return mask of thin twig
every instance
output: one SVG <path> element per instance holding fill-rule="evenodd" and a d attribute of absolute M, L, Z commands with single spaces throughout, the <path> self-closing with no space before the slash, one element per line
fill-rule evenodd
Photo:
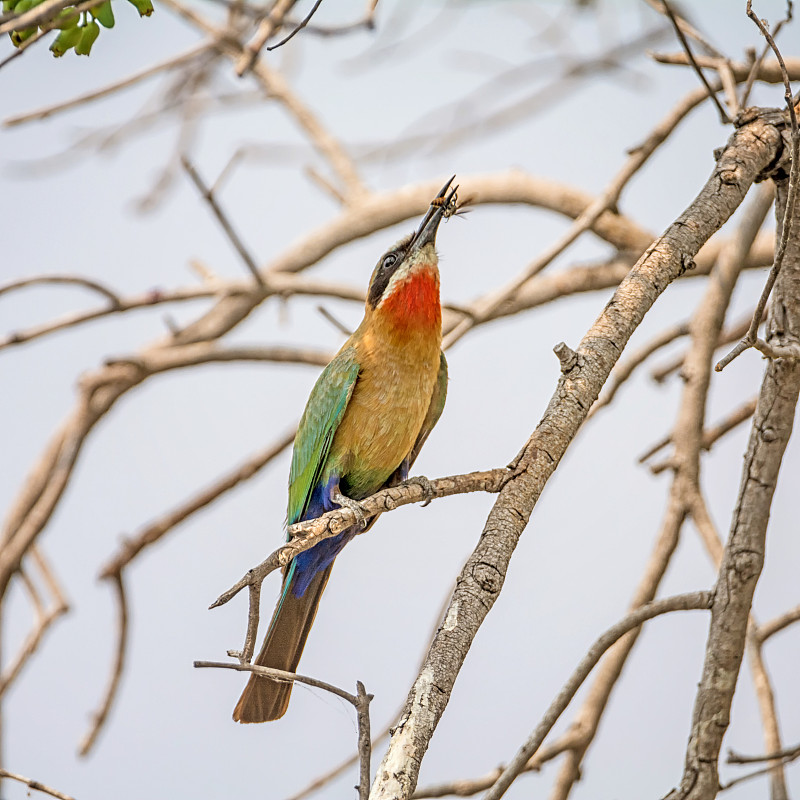
<path fill-rule="evenodd" d="M 408 504 L 460 494 L 481 491 L 495 493 L 499 491 L 511 473 L 505 467 L 483 472 L 476 472 L 436 479 L 429 482 L 430 493 L 413 479 L 394 487 L 384 489 L 359 502 L 367 519 L 381 513 L 385 513 Z M 275 551 L 263 562 L 250 570 L 235 584 L 214 601 L 209 608 L 215 608 L 227 603 L 246 587 L 262 583 L 265 577 L 275 570 L 286 565 L 298 554 L 309 549 L 324 539 L 337 535 L 357 522 L 355 512 L 349 508 L 341 508 L 326 513 L 319 517 L 292 525 L 288 530 L 289 541 Z"/>
<path fill-rule="evenodd" d="M 36 652 L 50 627 L 63 615 L 69 611 L 69 605 L 58 581 L 36 545 L 30 550 L 30 557 L 38 570 L 50 594 L 50 598 L 47 609 L 43 604 L 35 585 L 26 570 L 20 569 L 20 576 L 27 590 L 34 608 L 35 619 L 33 628 L 21 645 L 17 653 L 0 675 L 0 698 L 15 681 L 25 666 Z"/>
<path fill-rule="evenodd" d="M 770 359 L 775 359 L 784 358 L 794 360 L 800 359 L 800 343 L 794 343 L 786 345 L 773 345 L 757 337 L 753 343 L 753 348 L 757 350 Z"/>
<path fill-rule="evenodd" d="M 249 672 L 279 682 L 291 683 L 296 682 L 326 691 L 339 697 L 357 708 L 359 703 L 358 697 L 334 685 L 312 677 L 277 669 L 248 664 L 197 660 L 192 663 L 195 668 L 205 668 L 228 669 Z"/>
<path fill-rule="evenodd" d="M 782 759 L 786 759 L 791 760 L 800 757 L 800 745 L 774 752 L 762 755 L 748 756 L 736 753 L 735 751 L 729 749 L 726 761 L 729 764 L 744 764 L 757 763 Z"/>
<path fill-rule="evenodd" d="M 316 310 L 334 327 L 345 336 L 349 336 L 354 332 L 350 330 L 340 321 L 325 307 L 321 305 L 317 305 Z"/>
<path fill-rule="evenodd" d="M 760 776 L 773 772 L 774 766 L 768 766 L 739 777 L 719 786 L 719 792 L 725 791 L 739 784 Z M 786 758 L 781 761 L 782 766 L 783 765 L 795 760 L 800 753 L 800 749 L 790 758 Z"/>
<path fill-rule="evenodd" d="M 287 800 L 303 800 L 319 790 L 336 778 L 360 759 L 360 753 L 356 752 L 352 757 L 346 759 L 330 770 L 316 778 L 302 789 L 289 797 Z M 389 721 L 385 726 L 372 740 L 371 745 L 373 749 L 391 733 L 392 728 L 402 709 L 402 705 L 389 717 Z M 444 597 L 440 608 L 433 618 L 433 627 L 426 640 L 426 647 L 435 634 L 445 614 L 449 600 L 450 591 Z M 420 666 L 424 659 L 424 650 L 420 662 Z"/>
<path fill-rule="evenodd" d="M 117 633 L 115 654 L 105 693 L 97 710 L 93 713 L 90 728 L 81 741 L 79 747 L 79 755 L 83 757 L 87 756 L 93 747 L 106 721 L 118 691 L 124 666 L 128 640 L 128 605 L 123 580 L 121 573 L 117 573 L 110 578 L 114 586 L 117 603 Z"/>
<path fill-rule="evenodd" d="M 259 287 L 264 287 L 264 279 L 260 272 L 256 262 L 243 243 L 219 205 L 212 191 L 206 186 L 193 165 L 184 154 L 181 158 L 181 164 L 194 183 L 203 198 L 208 203 L 224 231 L 235 248 L 240 255 Z"/>
<path fill-rule="evenodd" d="M 656 352 L 681 337 L 688 335 L 689 331 L 688 323 L 683 322 L 667 328 L 649 342 L 634 352 L 627 358 L 616 366 L 601 397 L 596 402 L 587 417 L 588 421 L 598 410 L 611 403 L 620 387 L 630 378 L 634 371 Z"/>
<path fill-rule="evenodd" d="M 717 340 L 716 348 L 738 341 L 748 330 L 752 317 L 751 313 L 732 324 L 721 332 Z M 674 373 L 682 368 L 687 354 L 684 352 L 677 355 L 651 371 L 650 376 L 656 383 L 661 383 Z M 772 262 L 771 256 L 768 261 Z"/>
<path fill-rule="evenodd" d="M 107 298 L 113 306 L 118 306 L 121 298 L 114 291 L 92 279 L 80 276 L 53 274 L 44 274 L 28 278 L 15 280 L 0 286 L 0 295 L 27 287 L 41 285 L 77 285 L 91 290 Z"/>
<path fill-rule="evenodd" d="M 0 778 L 6 778 L 17 781 L 26 785 L 30 789 L 42 792 L 60 800 L 75 800 L 71 796 L 59 791 L 36 780 L 14 773 L 0 767 Z"/>
<path fill-rule="evenodd" d="M 252 68 L 258 57 L 261 50 L 269 38 L 283 25 L 285 16 L 295 4 L 296 0 L 277 0 L 268 14 L 262 21 L 256 34 L 253 39 L 242 51 L 235 66 L 235 72 L 241 78 Z"/>
<path fill-rule="evenodd" d="M 695 28 L 682 17 L 678 17 L 677 21 L 681 31 L 695 40 L 704 48 L 711 57 L 717 59 L 724 58 L 724 55 L 713 45 Z M 665 12 L 664 6 L 661 0 L 645 0 L 652 8 L 662 14 Z"/>
<path fill-rule="evenodd" d="M 747 107 L 747 102 L 756 77 L 767 54 L 771 48 L 768 40 L 759 57 L 754 61 L 746 82 L 743 92 L 741 103 L 742 108 Z M 784 24 L 791 22 L 793 15 L 793 4 L 792 0 L 788 0 L 787 5 L 787 13 L 785 17 L 777 22 L 773 30 L 773 39 L 777 36 Z"/>
<path fill-rule="evenodd" d="M 754 398 L 735 409 L 727 416 L 713 426 L 704 431 L 701 443 L 701 450 L 709 451 L 718 440 L 750 418 L 754 413 L 756 405 L 756 399 Z M 639 463 L 645 462 L 661 449 L 669 444 L 672 440 L 671 434 L 658 442 L 638 459 Z M 651 474 L 658 474 L 667 469 L 674 469 L 677 465 L 675 459 L 669 458 L 650 466 Z"/>
<path fill-rule="evenodd" d="M 121 548 L 103 567 L 100 572 L 100 579 L 109 579 L 120 573 L 142 550 L 160 540 L 166 533 L 198 511 L 206 507 L 242 482 L 253 477 L 291 444 L 296 433 L 293 428 L 267 448 L 251 457 L 233 470 L 142 529 L 134 538 L 124 540 Z"/>
<path fill-rule="evenodd" d="M 67 110 L 89 103 L 131 86 L 157 74 L 187 64 L 209 50 L 214 46 L 214 40 L 204 42 L 189 49 L 183 53 L 169 58 L 152 66 L 98 89 L 52 105 L 6 118 L 3 122 L 4 127 L 11 127 L 32 121 L 44 119 Z"/>
<path fill-rule="evenodd" d="M 264 280 L 263 287 L 255 286 L 252 280 L 214 281 L 198 286 L 181 287 L 167 290 L 154 288 L 138 294 L 124 297 L 115 294 L 116 302 L 85 311 L 73 312 L 51 321 L 0 336 L 0 349 L 18 345 L 108 316 L 170 303 L 184 302 L 198 299 L 234 297 L 244 295 L 252 298 L 255 303 L 274 295 L 286 298 L 296 295 L 321 296 L 364 303 L 364 289 L 346 286 L 330 281 L 318 281 L 282 272 L 271 272 Z M 33 284 L 38 279 L 30 279 Z"/>
<path fill-rule="evenodd" d="M 752 19 L 766 39 L 776 56 L 780 65 L 785 91 L 785 98 L 788 108 L 791 127 L 791 165 L 788 183 L 788 192 L 785 214 L 783 218 L 781 234 L 774 262 L 758 302 L 747 334 L 728 354 L 715 365 L 715 370 L 720 372 L 732 361 L 742 353 L 757 344 L 757 331 L 768 299 L 782 266 L 794 219 L 794 209 L 800 176 L 800 135 L 790 82 L 785 63 L 781 54 L 768 30 L 752 9 L 752 0 L 747 0 L 747 15 Z"/>
<path fill-rule="evenodd" d="M 374 696 L 367 693 L 362 682 L 357 680 L 357 693 L 354 695 L 336 686 L 314 678 L 282 670 L 243 663 L 216 662 L 210 661 L 194 661 L 193 666 L 197 668 L 217 668 L 248 672 L 280 682 L 300 683 L 329 692 L 345 700 L 355 707 L 357 713 L 358 733 L 358 749 L 360 760 L 359 800 L 368 800 L 370 785 L 371 746 L 369 705 Z"/>
<path fill-rule="evenodd" d="M 759 637 L 762 643 L 777 633 L 800 620 L 800 604 L 798 606 L 763 624 L 759 628 Z"/>
<path fill-rule="evenodd" d="M 601 635 L 590 648 L 552 703 L 533 732 L 508 765 L 492 788 L 484 795 L 484 800 L 499 800 L 535 753 L 585 680 L 606 651 L 627 633 L 640 627 L 644 622 L 662 614 L 683 610 L 709 609 L 711 605 L 713 593 L 708 591 L 698 591 L 651 602 L 631 612 Z"/>
<path fill-rule="evenodd" d="M 356 705 L 358 724 L 358 750 L 360 757 L 360 773 L 358 789 L 359 793 L 359 800 L 368 800 L 371 781 L 371 740 L 369 706 L 373 696 L 366 692 L 364 685 L 361 681 L 357 681 L 357 700 Z"/>
<path fill-rule="evenodd" d="M 282 46 L 292 39 L 299 31 L 306 27 L 323 0 L 316 0 L 312 8 L 303 20 L 292 30 L 290 34 L 276 44 L 271 46 L 267 47 L 267 51 L 272 51 Z"/>
<path fill-rule="evenodd" d="M 710 97 L 716 106 L 719 113 L 721 124 L 729 124 L 731 120 L 708 81 L 698 64 L 690 48 L 682 30 L 673 12 L 668 0 L 661 0 L 665 12 L 674 27 L 677 36 L 698 76 L 705 87 Z"/>

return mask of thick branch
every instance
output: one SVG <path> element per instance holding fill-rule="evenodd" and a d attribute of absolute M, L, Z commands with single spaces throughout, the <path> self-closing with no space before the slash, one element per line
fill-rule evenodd
<path fill-rule="evenodd" d="M 429 651 L 428 658 L 410 692 L 405 709 L 377 775 L 371 795 L 374 800 L 408 798 L 413 793 L 423 755 L 449 699 L 450 693 L 476 632 L 499 594 L 513 550 L 545 485 L 575 435 L 633 331 L 668 284 L 689 267 L 700 247 L 738 207 L 749 187 L 775 155 L 781 135 L 773 126 L 759 120 L 737 131 L 722 154 L 712 176 L 693 204 L 649 249 L 626 278 L 578 347 L 578 363 L 570 373 L 561 377 L 542 420 L 524 448 L 516 466 L 516 476 L 504 486 L 490 514 L 480 540 L 461 573 L 447 616 Z"/>
<path fill-rule="evenodd" d="M 711 367 L 711 355 L 739 269 L 769 208 L 772 193 L 760 191 L 747 210 L 740 226 L 721 253 L 697 310 L 688 324 L 693 343 L 687 357 L 688 372 L 675 427 L 675 473 L 670 487 L 667 507 L 656 545 L 634 595 L 633 607 L 650 601 L 655 595 L 677 544 L 679 532 L 691 508 L 690 499 L 699 494 L 700 449 L 707 389 Z M 551 796 L 552 800 L 565 800 L 579 776 L 582 761 L 596 734 L 601 717 L 639 633 L 633 630 L 612 649 L 603 664 L 585 702 L 577 714 L 572 729 L 579 737 L 578 743 L 566 756 L 561 765 Z"/>
<path fill-rule="evenodd" d="M 679 787 L 670 793 L 669 800 L 710 800 L 719 790 L 718 760 L 722 739 L 729 723 L 730 709 L 745 646 L 748 619 L 754 591 L 762 568 L 769 511 L 784 451 L 791 433 L 800 385 L 800 363 L 782 359 L 769 363 L 763 381 L 746 455 L 739 495 L 718 579 L 702 677 L 697 694 L 683 777 Z M 768 339 L 800 341 L 800 236 L 789 239 L 768 319 Z M 784 180 L 777 184 L 776 216 L 780 226 L 785 211 L 787 188 Z"/>

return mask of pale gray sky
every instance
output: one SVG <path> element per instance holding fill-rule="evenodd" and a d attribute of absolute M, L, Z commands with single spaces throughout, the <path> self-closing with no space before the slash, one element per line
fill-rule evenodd
<path fill-rule="evenodd" d="M 221 659 L 241 642 L 246 616 L 245 597 L 210 613 L 207 604 L 281 541 L 289 454 L 142 555 L 128 576 L 132 615 L 129 658 L 117 704 L 93 755 L 80 762 L 74 754 L 104 687 L 113 647 L 113 608 L 109 587 L 96 583 L 97 570 L 121 539 L 278 436 L 298 418 L 318 372 L 311 367 L 234 364 L 169 373 L 128 394 L 91 435 L 71 485 L 41 542 L 66 587 L 72 607 L 5 702 L 5 765 L 85 800 L 232 796 L 285 797 L 353 751 L 356 735 L 353 709 L 328 695 L 298 686 L 285 719 L 262 726 L 236 726 L 229 717 L 245 679 L 231 672 L 195 671 L 193 659 Z M 672 427 L 680 381 L 655 386 L 644 371 L 583 431 L 548 486 L 514 557 L 503 593 L 475 641 L 422 769 L 420 785 L 482 774 L 511 757 L 595 637 L 622 615 L 659 526 L 669 476 L 652 477 L 635 458 Z M 0 131 L 0 280 L 46 272 L 85 273 L 127 292 L 192 283 L 188 260 L 198 257 L 223 276 L 244 275 L 242 266 L 194 190 L 182 174 L 154 214 L 136 215 L 132 202 L 148 190 L 175 142 L 176 130 L 168 124 L 102 152 L 74 153 L 67 148 L 78 134 L 135 116 L 156 88 L 152 83 L 42 123 Z M 286 69 L 293 86 L 341 141 L 351 144 L 381 142 L 434 129 L 443 135 L 467 113 L 446 108 L 505 67 L 534 61 L 541 47 L 534 35 L 544 19 L 558 15 L 557 2 L 410 3 L 406 28 L 398 17 L 399 0 L 380 0 L 377 34 L 326 40 L 302 34 L 267 58 Z M 301 671 L 351 689 L 359 678 L 373 694 L 372 727 L 380 730 L 406 694 L 439 606 L 480 532 L 493 498 L 473 494 L 399 510 L 349 546 L 337 563 L 301 664 Z M 507 130 L 395 163 L 370 160 L 362 170 L 370 187 L 381 190 L 427 179 L 519 168 L 593 191 L 602 189 L 634 146 L 697 80 L 690 72 L 637 59 L 632 73 L 597 77 L 551 109 Z M 556 341 L 575 345 L 611 294 L 603 291 L 487 326 L 451 350 L 448 407 L 416 466 L 430 477 L 507 464 L 539 420 L 557 379 Z M 625 671 L 573 794 L 575 800 L 660 797 L 679 780 L 707 627 L 706 615 L 696 612 L 651 621 Z M 0 353 L 1 507 L 7 508 L 38 454 L 73 403 L 76 377 L 111 355 L 123 355 L 164 334 L 163 306 L 93 324 Z M 131 6 L 117 1 L 117 28 L 103 32 L 90 59 L 54 58 L 36 47 L 0 72 L 3 116 L 68 98 L 176 53 L 196 38 L 164 9 L 139 23 Z M 443 298 L 463 302 L 515 274 L 565 229 L 563 219 L 531 209 L 482 207 L 444 227 L 439 237 Z M 316 159 L 306 151 L 298 158 L 248 162 L 234 173 L 221 198 L 258 260 L 265 263 L 337 211 L 299 169 Z M 620 208 L 656 234 L 669 224 L 699 190 L 713 166 L 712 151 L 730 135 L 707 104 L 695 112 L 624 194 Z M 791 494 L 800 472 L 800 448 L 791 442 L 773 507 L 766 566 L 756 598 L 756 614 L 764 620 L 797 603 L 800 548 Z M 193 151 L 198 170 L 211 180 L 240 144 L 295 145 L 299 136 L 277 109 L 267 106 L 216 115 L 204 124 Z M 313 310 L 316 300 L 293 299 L 285 308 L 268 302 L 230 337 L 248 343 L 304 342 L 334 351 L 343 338 Z M 620 0 L 574 22 L 569 33 L 573 55 L 587 56 L 660 21 L 644 3 Z M 716 523 L 725 533 L 738 486 L 746 426 L 729 436 L 704 461 L 704 484 Z M 78 289 L 29 289 L 0 299 L 0 327 L 4 333 L 96 302 Z M 778 636 L 766 647 L 787 745 L 800 741 L 797 629 Z M 699 24 L 728 55 L 761 42 L 740 1 L 692 3 Z M 314 273 L 365 286 L 377 256 L 415 223 L 409 222 L 335 252 Z M 717 419 L 756 393 L 762 370 L 760 356 L 750 351 L 713 381 L 708 419 Z M 715 575 L 689 526 L 660 594 L 708 588 Z M 764 750 L 750 678 L 744 674 L 725 745 L 747 753 Z M 632 347 L 689 313 L 704 284 L 694 281 L 671 287 L 646 319 Z M 494 89 L 483 101 L 488 111 L 553 79 L 553 65 L 545 61 L 517 86 Z M 29 612 L 18 590 L 13 592 L 3 639 L 8 652 L 26 634 Z M 557 764 L 516 783 L 508 797 L 546 797 Z M 764 278 L 760 273 L 743 277 L 734 301 L 734 318 L 751 306 Z M 364 1 L 322 4 L 319 20 L 355 19 Z M 553 268 L 608 251 L 588 236 Z M 353 797 L 354 771 L 327 788 L 319 798 Z M 34 178 L 20 175 L 21 163 L 65 152 Z M 325 304 L 353 328 L 362 312 L 355 303 Z M 759 0 L 757 13 L 774 21 L 783 13 L 783 2 Z M 195 317 L 205 302 L 168 309 L 179 322 Z M 763 793 L 764 784 L 747 784 L 726 794 L 733 800 Z M 776 88 L 758 92 L 756 101 L 780 106 L 783 92 Z M 265 585 L 264 614 L 269 613 L 278 584 L 275 577 Z M 4 800 L 24 798 L 25 788 L 7 782 Z M 800 792 L 800 768 L 788 768 L 789 789 Z M 374 56 L 399 38 L 406 44 Z"/>

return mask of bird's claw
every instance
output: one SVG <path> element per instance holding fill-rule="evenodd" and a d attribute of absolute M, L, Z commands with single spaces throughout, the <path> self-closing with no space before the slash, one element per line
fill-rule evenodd
<path fill-rule="evenodd" d="M 367 526 L 367 514 L 362 504 L 354 499 L 347 497 L 340 492 L 336 492 L 332 494 L 331 499 L 341 507 L 350 509 L 353 513 L 359 526 L 363 530 Z"/>
<path fill-rule="evenodd" d="M 407 479 L 406 484 L 411 485 L 416 484 L 422 488 L 424 501 L 421 506 L 423 508 L 430 504 L 430 503 L 436 496 L 433 485 L 427 477 L 421 475 Z"/>

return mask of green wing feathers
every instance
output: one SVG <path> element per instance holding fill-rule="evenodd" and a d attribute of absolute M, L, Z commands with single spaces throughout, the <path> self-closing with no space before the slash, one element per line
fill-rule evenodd
<path fill-rule="evenodd" d="M 289 482 L 289 497 L 287 518 L 290 525 L 301 519 L 307 509 L 311 494 L 321 475 L 334 435 L 347 407 L 358 377 L 360 366 L 356 359 L 355 348 L 349 347 L 340 352 L 322 372 L 312 391 L 300 422 L 295 440 Z"/>

